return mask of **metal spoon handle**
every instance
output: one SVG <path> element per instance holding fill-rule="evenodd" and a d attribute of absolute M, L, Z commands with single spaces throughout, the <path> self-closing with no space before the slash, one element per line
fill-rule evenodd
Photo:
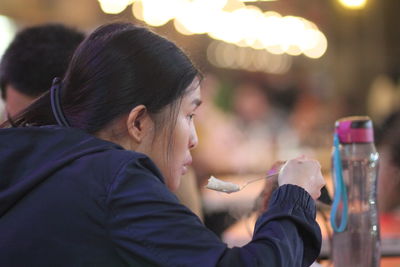
<path fill-rule="evenodd" d="M 249 184 L 262 179 L 266 179 L 279 175 L 279 172 L 275 172 L 277 173 L 273 173 L 266 176 L 253 179 L 248 181 L 244 184 L 242 185 L 240 189 L 242 189 Z"/>

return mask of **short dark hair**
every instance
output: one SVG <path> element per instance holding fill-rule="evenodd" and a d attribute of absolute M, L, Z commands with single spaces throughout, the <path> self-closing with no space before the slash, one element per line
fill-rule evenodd
<path fill-rule="evenodd" d="M 84 34 L 72 28 L 59 24 L 46 24 L 27 28 L 19 32 L 4 53 L 0 66 L 0 85 L 2 96 L 5 99 L 5 86 L 8 84 L 12 85 L 17 91 L 31 97 L 37 97 L 50 88 L 53 78 L 63 76 L 74 51 L 84 38 Z"/>
<path fill-rule="evenodd" d="M 75 52 L 61 86 L 62 98 L 62 108 L 68 121 L 72 127 L 81 129 L 89 133 L 95 133 L 101 130 L 115 119 L 130 112 L 136 105 L 144 104 L 150 115 L 157 115 L 165 107 L 178 103 L 197 76 L 200 80 L 200 74 L 186 55 L 172 42 L 156 34 L 144 27 L 136 26 L 130 23 L 112 23 L 98 28 L 82 42 Z M 51 109 L 49 93 L 45 94 L 14 119 L 13 126 L 56 124 Z M 175 121 L 171 112 L 172 117 L 167 119 Z M 161 128 L 161 122 L 156 124 Z"/>

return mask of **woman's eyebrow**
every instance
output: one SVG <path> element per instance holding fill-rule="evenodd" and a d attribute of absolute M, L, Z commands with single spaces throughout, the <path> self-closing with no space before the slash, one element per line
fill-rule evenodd
<path fill-rule="evenodd" d="M 196 106 L 197 107 L 201 105 L 202 104 L 202 100 L 198 98 L 194 99 L 191 103 L 191 104 Z"/>

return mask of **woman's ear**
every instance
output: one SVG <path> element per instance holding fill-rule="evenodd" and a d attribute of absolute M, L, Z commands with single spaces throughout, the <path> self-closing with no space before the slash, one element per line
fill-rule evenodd
<path fill-rule="evenodd" d="M 153 122 L 149 115 L 145 106 L 143 105 L 138 105 L 130 111 L 127 121 L 127 126 L 128 132 L 131 137 L 138 144 L 140 144 L 143 140 L 143 139 L 149 132 L 153 127 Z"/>

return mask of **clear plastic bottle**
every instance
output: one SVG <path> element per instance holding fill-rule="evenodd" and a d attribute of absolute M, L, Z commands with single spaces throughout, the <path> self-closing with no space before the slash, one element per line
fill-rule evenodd
<path fill-rule="evenodd" d="M 339 267 L 372 267 L 379 266 L 380 262 L 380 236 L 379 219 L 377 207 L 377 180 L 379 157 L 374 145 L 372 121 L 367 117 L 348 117 L 341 119 L 336 122 L 336 132 L 339 142 L 336 148 L 339 153 L 337 162 L 341 162 L 341 166 L 333 166 L 333 176 L 335 183 L 335 192 L 341 184 L 339 179 L 343 179 L 342 198 L 338 205 L 333 205 L 331 216 L 331 224 L 335 224 L 332 245 L 332 254 L 334 266 Z M 342 229 L 338 229 L 337 225 L 345 219 L 347 219 L 347 224 L 343 225 Z M 334 203 L 338 200 L 335 194 Z M 341 171 L 342 175 L 337 171 Z"/>

